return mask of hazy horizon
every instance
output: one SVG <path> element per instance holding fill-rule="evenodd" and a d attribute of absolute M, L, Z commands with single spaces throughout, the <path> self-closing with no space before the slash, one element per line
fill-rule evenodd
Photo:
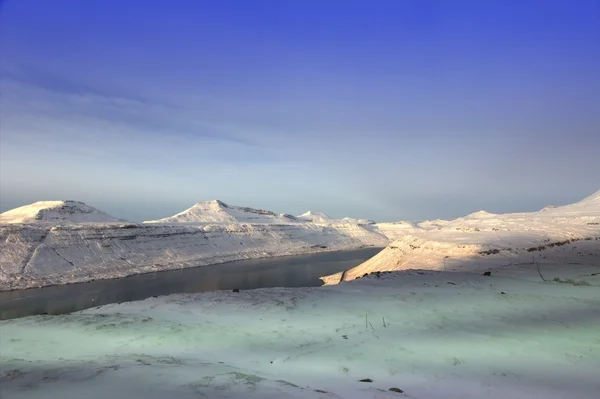
<path fill-rule="evenodd" d="M 600 111 L 600 3 L 596 1 L 516 1 L 490 2 L 468 1 L 345 2 L 238 0 L 183 2 L 107 0 L 102 2 L 7 0 L 0 6 L 0 212 L 40 200 L 77 199 L 119 218 L 137 221 L 172 216 L 199 201 L 219 199 L 229 204 L 300 214 L 310 209 L 337 217 L 349 216 L 385 221 L 455 218 L 481 209 L 495 213 L 538 210 L 547 205 L 563 205 L 580 200 L 600 189 Z"/>
<path fill-rule="evenodd" d="M 93 206 L 102 211 L 107 213 L 112 216 L 122 219 L 134 222 L 140 222 L 153 220 L 157 220 L 161 218 L 172 216 L 189 208 L 195 204 L 190 204 L 184 208 L 175 210 L 168 214 L 158 216 L 155 209 L 153 210 L 151 206 L 147 208 L 143 208 L 139 214 L 142 215 L 147 215 L 147 217 L 130 218 L 107 210 L 103 208 L 99 208 L 89 203 L 85 204 Z M 330 213 L 322 212 L 318 209 L 311 208 L 303 211 L 289 212 L 285 210 L 277 209 L 266 209 L 278 213 L 286 213 L 298 216 L 308 211 L 324 213 L 331 217 L 338 218 L 348 217 L 361 218 L 367 218 L 360 215 L 354 215 L 342 214 L 338 212 L 334 213 Z M 454 217 L 444 218 L 440 216 L 432 216 L 432 217 L 420 219 L 409 219 L 411 218 L 398 219 L 374 220 L 377 222 L 392 222 L 403 221 L 418 222 L 426 220 L 441 219 L 454 219 Z M 557 206 L 568 205 L 579 200 L 566 203 L 555 203 L 538 206 L 537 208 L 533 207 L 526 209 L 518 209 L 499 213 L 519 212 L 538 211 L 547 206 Z M 28 204 L 24 204 L 4 209 L 0 207 L 0 213 Z M 246 206 L 246 204 L 239 204 L 229 203 L 226 201 L 221 201 L 230 206 Z M 474 209 L 470 213 L 482 210 L 489 211 L 489 209 Z M 265 209 L 264 207 L 254 206 L 257 209 Z M 464 216 L 468 213 L 457 215 L 456 217 Z M 61 199 L 64 200 L 74 200 L 72 199 Z M 580 200 L 584 200 L 583 196 Z M 596 193 L 592 192 L 590 195 Z"/>

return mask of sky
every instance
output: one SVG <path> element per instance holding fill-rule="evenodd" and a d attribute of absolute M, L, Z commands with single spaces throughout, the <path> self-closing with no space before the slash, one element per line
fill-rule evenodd
<path fill-rule="evenodd" d="M 600 189 L 600 1 L 572 0 L 469 1 L 293 0 L 198 0 L 158 1 L 4 0 L 0 6 L 0 212 L 39 200 L 78 199 L 120 218 L 141 221 L 169 216 L 204 200 L 219 199 L 227 203 L 298 214 L 310 209 L 338 217 L 363 217 L 382 221 L 454 218 L 482 209 L 492 212 L 533 211 L 549 204 L 560 205 L 576 201 Z"/>

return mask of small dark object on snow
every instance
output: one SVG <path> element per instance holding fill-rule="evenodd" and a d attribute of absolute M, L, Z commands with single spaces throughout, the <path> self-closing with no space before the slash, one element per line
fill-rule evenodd
<path fill-rule="evenodd" d="M 155 295 L 153 295 L 152 298 L 157 298 L 157 296 Z"/>
<path fill-rule="evenodd" d="M 400 393 L 403 393 L 404 391 L 398 388 L 394 387 L 392 388 L 390 388 L 389 391 Z"/>
<path fill-rule="evenodd" d="M 501 294 L 505 295 L 506 293 L 505 292 L 501 292 Z"/>
<path fill-rule="evenodd" d="M 453 282 L 447 282 L 447 284 L 453 285 L 457 285 Z"/>
<path fill-rule="evenodd" d="M 373 380 L 369 378 L 364 379 L 360 380 L 360 382 L 370 383 L 374 381 Z"/>
<path fill-rule="evenodd" d="M 485 276 L 491 276 L 491 271 L 487 271 L 482 274 Z"/>
<path fill-rule="evenodd" d="M 342 335 L 342 338 L 347 340 L 348 338 L 348 336 L 346 335 Z"/>
<path fill-rule="evenodd" d="M 317 389 L 316 389 L 313 391 L 320 393 L 322 393 L 327 394 L 328 392 L 323 390 Z"/>
<path fill-rule="evenodd" d="M 240 290 L 236 288 L 231 291 L 234 292 L 239 293 L 240 291 Z"/>

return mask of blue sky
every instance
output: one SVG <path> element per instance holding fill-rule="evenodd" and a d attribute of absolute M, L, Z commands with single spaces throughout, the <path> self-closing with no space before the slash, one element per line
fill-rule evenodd
<path fill-rule="evenodd" d="M 464 1 L 243 0 L 153 1 L 7 0 L 0 7 L 0 211 L 43 199 L 78 199 L 124 219 L 140 220 L 164 217 L 180 211 L 201 200 L 220 199 L 229 203 L 297 214 L 311 209 L 337 216 L 369 217 L 378 220 L 453 218 L 481 209 L 493 212 L 535 210 L 546 205 L 570 203 L 600 189 L 600 2 L 580 0 Z"/>

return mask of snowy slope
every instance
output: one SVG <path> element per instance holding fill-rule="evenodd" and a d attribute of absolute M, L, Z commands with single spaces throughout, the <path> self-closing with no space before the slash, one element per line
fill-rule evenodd
<path fill-rule="evenodd" d="M 370 277 L 340 285 L 320 288 L 251 290 L 238 293 L 219 292 L 151 298 L 144 301 L 110 305 L 62 316 L 37 316 L 0 322 L 2 357 L 0 364 L 0 397 L 14 399 L 70 398 L 187 399 L 203 398 L 252 399 L 384 399 L 403 398 L 426 399 L 596 399 L 600 390 L 600 340 L 600 287 L 541 282 L 534 268 L 525 276 L 485 276 L 468 273 L 406 271 Z M 574 274 L 584 274 L 575 264 Z"/>
<path fill-rule="evenodd" d="M 285 214 L 277 214 L 267 210 L 255 209 L 247 207 L 232 206 L 218 200 L 199 202 L 190 208 L 173 216 L 153 221 L 148 221 L 144 223 L 223 223 L 227 224 L 238 223 L 287 223 L 296 222 L 297 218 L 291 215 Z"/>
<path fill-rule="evenodd" d="M 370 272 L 413 269 L 456 270 L 487 270 L 488 268 L 511 264 L 523 264 L 561 258 L 566 250 L 573 251 L 576 255 L 579 248 L 594 248 L 600 246 L 600 191 L 572 205 L 548 208 L 537 212 L 504 214 L 497 215 L 481 211 L 451 221 L 428 223 L 421 223 L 414 229 L 406 229 L 406 234 L 399 233 L 397 239 L 389 244 L 387 248 L 373 258 L 343 274 L 344 280 L 351 280 Z M 342 274 L 323 277 L 329 284 L 338 282 L 342 278 Z M 395 238 L 388 231 L 388 237 Z"/>
<path fill-rule="evenodd" d="M 0 214 L 0 224 L 9 224 L 44 223 L 48 224 L 81 223 L 101 223 L 124 222 L 82 202 L 66 200 L 67 201 L 41 201 L 14 209 Z"/>

